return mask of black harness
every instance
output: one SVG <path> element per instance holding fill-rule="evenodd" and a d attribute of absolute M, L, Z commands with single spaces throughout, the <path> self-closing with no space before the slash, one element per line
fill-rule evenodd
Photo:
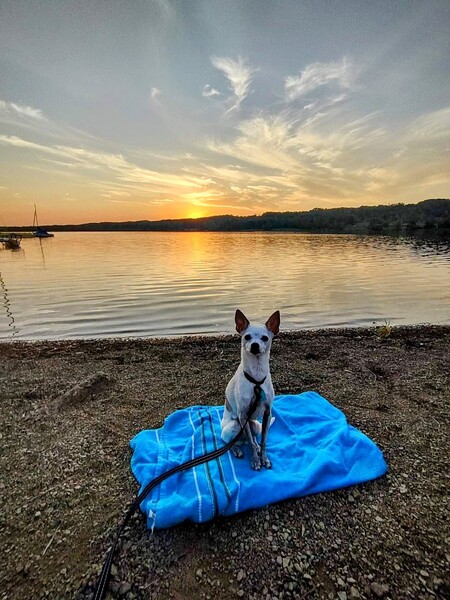
<path fill-rule="evenodd" d="M 262 396 L 264 393 L 261 386 L 265 381 L 267 376 L 266 376 L 260 381 L 255 380 L 252 376 L 245 371 L 244 370 L 244 375 L 247 380 L 254 385 L 254 392 L 256 404 L 256 406 L 260 403 Z M 254 413 L 250 413 L 250 415 L 252 414 Z"/>
<path fill-rule="evenodd" d="M 119 539 L 133 514 L 150 492 L 163 481 L 174 474 L 191 468 L 219 457 L 231 449 L 241 436 L 251 417 L 258 406 L 264 393 L 261 387 L 267 377 L 258 382 L 250 375 L 244 371 L 244 377 L 254 385 L 254 397 L 249 409 L 244 425 L 241 424 L 240 430 L 233 439 L 221 448 L 210 452 L 190 460 L 175 467 L 167 471 L 148 483 L 142 491 L 136 497 L 128 509 L 126 514 L 118 529 L 113 543 L 107 554 L 99 577 L 95 589 L 93 600 L 104 600 L 110 576 L 113 559 Z"/>

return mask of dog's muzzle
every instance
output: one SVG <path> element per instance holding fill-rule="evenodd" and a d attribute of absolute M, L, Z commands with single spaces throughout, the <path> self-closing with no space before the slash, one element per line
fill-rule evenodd
<path fill-rule="evenodd" d="M 251 344 L 250 348 L 250 352 L 255 355 L 259 354 L 260 353 L 260 349 L 259 344 L 254 342 L 254 343 Z"/>

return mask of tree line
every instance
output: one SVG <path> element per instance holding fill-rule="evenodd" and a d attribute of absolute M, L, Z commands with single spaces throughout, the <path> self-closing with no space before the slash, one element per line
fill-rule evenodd
<path fill-rule="evenodd" d="M 409 233 L 422 230 L 450 230 L 450 199 L 429 199 L 415 204 L 400 204 L 326 209 L 318 208 L 301 212 L 267 212 L 261 215 L 243 216 L 226 215 L 191 219 L 169 219 L 157 221 L 103 222 L 77 225 L 55 225 L 47 227 L 53 231 L 220 231 L 298 231 L 312 232 L 388 234 Z M 8 228 L 16 230 L 28 228 Z"/>

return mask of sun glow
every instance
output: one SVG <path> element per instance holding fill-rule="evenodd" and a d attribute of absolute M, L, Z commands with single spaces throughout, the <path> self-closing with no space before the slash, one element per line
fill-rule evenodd
<path fill-rule="evenodd" d="M 191 219 L 196 219 L 204 217 L 205 215 L 204 211 L 195 209 L 193 210 L 191 210 L 187 213 L 186 218 Z"/>

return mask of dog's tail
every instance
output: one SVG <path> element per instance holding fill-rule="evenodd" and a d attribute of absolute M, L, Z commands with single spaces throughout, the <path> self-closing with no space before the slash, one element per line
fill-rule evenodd
<path fill-rule="evenodd" d="M 258 421 L 254 420 L 250 420 L 250 425 L 252 432 L 254 436 L 258 436 L 261 434 L 262 428 L 262 424 Z M 272 417 L 270 421 L 269 428 L 270 428 L 275 420 L 275 417 Z"/>

